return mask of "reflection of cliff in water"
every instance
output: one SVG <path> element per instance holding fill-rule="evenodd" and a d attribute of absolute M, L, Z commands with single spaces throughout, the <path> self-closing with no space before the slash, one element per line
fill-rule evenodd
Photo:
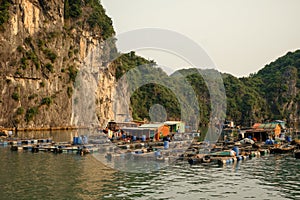
<path fill-rule="evenodd" d="M 18 131 L 18 138 L 27 139 L 44 139 L 51 138 L 53 141 L 58 142 L 71 142 L 73 139 L 73 137 L 78 135 L 78 131 L 76 130 L 59 130 L 55 131 Z"/>

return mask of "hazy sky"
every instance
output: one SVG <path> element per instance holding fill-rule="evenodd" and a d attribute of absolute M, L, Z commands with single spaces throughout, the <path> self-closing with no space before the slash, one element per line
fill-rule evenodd
<path fill-rule="evenodd" d="M 243 76 L 247 76 L 251 73 L 256 72 L 267 64 L 289 51 L 293 51 L 300 48 L 300 0 L 195 0 L 100 0 L 105 8 L 108 15 L 112 18 L 114 27 L 117 34 L 140 28 L 151 27 L 173 30 L 186 36 L 198 43 L 207 53 L 214 62 L 220 71 L 229 73 L 239 77 Z M 140 51 L 139 54 L 151 59 L 154 59 L 158 64 L 176 68 L 189 65 L 182 60 L 167 53 L 155 51 Z"/>

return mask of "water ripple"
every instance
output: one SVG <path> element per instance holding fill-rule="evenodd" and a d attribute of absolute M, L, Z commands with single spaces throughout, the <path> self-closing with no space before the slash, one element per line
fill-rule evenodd
<path fill-rule="evenodd" d="M 291 156 L 276 156 L 272 155 L 253 159 L 239 163 L 222 167 L 215 166 L 211 167 L 198 165 L 194 166 L 190 166 L 187 162 L 179 162 L 174 165 L 156 172 L 146 173 L 132 173 L 118 172 L 108 168 L 100 163 L 91 156 L 80 157 L 76 155 L 64 154 L 56 155 L 49 153 L 42 153 L 34 154 L 27 152 L 22 153 L 12 152 L 8 149 L 0 148 L 0 161 L 1 165 L 0 182 L 2 189 L 0 192 L 0 197 L 4 199 L 151 199 L 155 200 L 162 199 L 274 199 L 300 199 L 300 177 L 299 173 L 300 165 L 300 161 L 295 159 Z"/>

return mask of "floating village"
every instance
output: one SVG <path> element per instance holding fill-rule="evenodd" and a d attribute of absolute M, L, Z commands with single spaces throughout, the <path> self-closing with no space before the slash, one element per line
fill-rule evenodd
<path fill-rule="evenodd" d="M 222 131 L 218 136 L 216 141 L 201 140 L 201 132 L 188 130 L 184 122 L 178 121 L 168 121 L 161 123 L 125 122 L 118 123 L 114 121 L 109 122 L 107 126 L 104 130 L 97 129 L 92 135 L 88 129 L 78 130 L 70 142 L 56 142 L 49 138 L 22 138 L 16 137 L 13 129 L 0 129 L 1 138 L 0 145 L 4 148 L 9 148 L 13 151 L 20 152 L 30 152 L 34 153 L 43 152 L 59 154 L 62 153 L 69 153 L 78 154 L 82 156 L 86 154 L 101 154 L 107 161 L 125 159 L 132 161 L 132 159 L 142 159 L 169 163 L 178 160 L 182 160 L 187 162 L 192 165 L 197 164 L 209 165 L 211 164 L 224 165 L 270 154 L 286 154 L 300 160 L 300 135 L 297 131 L 287 128 L 285 122 L 280 120 L 277 120 L 266 123 L 255 123 L 251 128 L 242 128 L 236 127 L 232 121 L 226 121 L 222 126 Z"/>

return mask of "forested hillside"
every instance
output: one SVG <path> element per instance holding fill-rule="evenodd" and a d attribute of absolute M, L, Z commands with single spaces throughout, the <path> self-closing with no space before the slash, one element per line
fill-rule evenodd
<path fill-rule="evenodd" d="M 255 122 L 263 122 L 269 120 L 279 119 L 286 120 L 290 126 L 294 126 L 295 121 L 299 121 L 299 111 L 300 95 L 299 91 L 300 85 L 300 50 L 287 53 L 286 55 L 267 65 L 257 73 L 243 78 L 237 78 L 229 74 L 222 74 L 222 76 L 226 92 L 227 104 L 227 109 L 226 118 L 235 121 L 237 125 L 250 126 Z M 182 94 L 175 94 L 166 87 L 156 84 L 147 84 L 135 91 L 131 98 L 131 106 L 134 119 L 140 119 L 149 118 L 148 110 L 154 104 L 160 104 L 164 106 L 167 111 L 169 120 L 180 119 L 181 111 L 177 98 L 175 97 Z M 210 104 L 210 96 L 204 81 L 200 74 L 193 69 L 183 69 L 173 74 L 179 73 L 184 76 L 186 81 L 193 87 L 197 96 L 199 105 L 199 117 L 201 126 L 206 126 L 208 123 L 211 109 Z M 122 61 L 118 69 L 119 70 L 118 77 L 136 65 L 154 63 L 133 54 L 134 53 L 125 54 L 120 58 Z M 149 76 L 153 75 L 153 80 L 159 77 L 163 79 L 168 79 L 168 75 L 158 68 L 154 67 Z M 179 81 L 175 81 L 174 84 L 180 84 L 175 87 L 179 88 L 182 81 L 180 78 Z"/>
<path fill-rule="evenodd" d="M 299 112 L 300 100 L 300 50 L 293 52 L 288 52 L 286 55 L 279 58 L 275 61 L 267 65 L 257 73 L 248 78 L 243 80 L 248 86 L 255 88 L 266 101 L 268 110 L 267 114 L 266 119 L 283 119 L 287 121 L 291 126 L 294 126 L 294 123 L 298 121 L 299 123 L 300 110 Z"/>

